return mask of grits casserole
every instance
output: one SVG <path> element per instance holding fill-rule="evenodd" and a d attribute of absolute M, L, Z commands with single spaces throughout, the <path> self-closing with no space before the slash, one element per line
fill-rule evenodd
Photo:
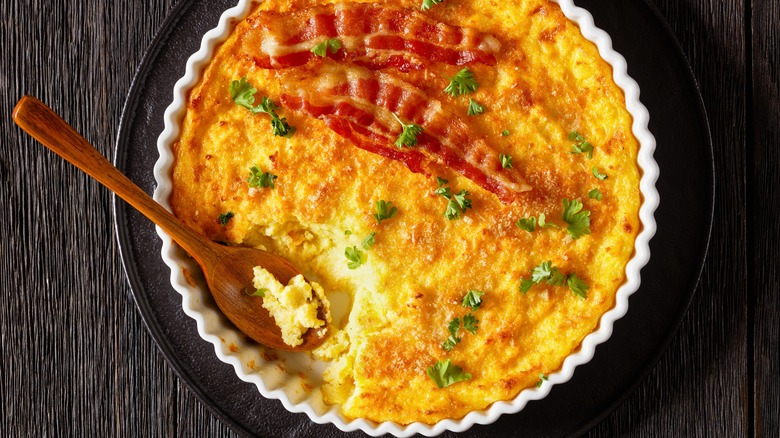
<path fill-rule="evenodd" d="M 638 148 L 622 91 L 613 81 L 611 68 L 555 3 L 545 0 L 494 2 L 482 0 L 432 2 L 421 12 L 419 1 L 330 4 L 321 0 L 284 2 L 271 0 L 260 3 L 215 53 L 189 97 L 179 139 L 174 143 L 173 192 L 170 200 L 174 213 L 191 227 L 214 240 L 269 250 L 290 260 L 327 295 L 346 292 L 351 298 L 346 317 L 332 320 L 329 340 L 313 354 L 330 362 L 324 374 L 323 395 L 326 403 L 338 405 L 345 416 L 404 424 L 456 419 L 540 384 L 597 328 L 601 316 L 613 307 L 640 229 Z M 369 30 L 380 37 L 370 40 L 342 28 L 350 11 L 377 8 L 366 21 L 388 20 Z M 424 34 L 427 45 L 407 42 Z M 336 26 L 312 17 L 335 17 Z M 410 32 L 399 21 L 425 31 Z"/>

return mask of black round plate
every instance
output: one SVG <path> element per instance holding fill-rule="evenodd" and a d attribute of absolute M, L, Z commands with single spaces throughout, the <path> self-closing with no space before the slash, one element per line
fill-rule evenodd
<path fill-rule="evenodd" d="M 651 260 L 642 271 L 642 287 L 631 297 L 628 314 L 614 325 L 612 339 L 598 347 L 591 363 L 578 367 L 569 383 L 555 386 L 546 399 L 531 402 L 519 414 L 503 416 L 492 425 L 472 427 L 468 434 L 481 437 L 515 436 L 556 437 L 583 433 L 612 411 L 654 366 L 676 330 L 695 290 L 706 253 L 712 220 L 714 169 L 709 129 L 695 80 L 674 36 L 653 5 L 641 0 L 577 0 L 577 4 L 592 12 L 597 26 L 610 33 L 615 49 L 627 58 L 629 74 L 640 84 L 641 99 L 650 111 L 650 129 L 659 143 L 655 155 L 661 171 L 657 186 L 662 201 L 655 215 L 659 228 L 651 244 Z M 199 338 L 194 321 L 183 313 L 180 296 L 169 283 L 170 271 L 160 258 L 161 243 L 151 223 L 123 202 L 115 202 L 116 227 L 124 266 L 139 309 L 151 334 L 177 374 L 206 405 L 237 431 L 250 435 L 335 437 L 343 434 L 335 426 L 314 424 L 306 415 L 288 413 L 279 401 L 262 398 L 255 386 L 239 380 L 232 367 L 217 359 L 212 345 Z M 116 165 L 149 194 L 156 187 L 152 171 L 158 157 L 156 141 L 163 128 L 163 112 L 172 100 L 173 84 L 184 74 L 187 57 L 198 50 L 202 36 L 216 25 L 222 12 L 235 5 L 236 0 L 196 0 L 180 2 L 168 17 L 150 47 L 134 79 L 123 114 L 116 149 Z"/>

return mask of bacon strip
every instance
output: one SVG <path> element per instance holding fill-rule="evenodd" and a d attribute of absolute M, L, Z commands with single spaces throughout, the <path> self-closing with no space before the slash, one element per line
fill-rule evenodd
<path fill-rule="evenodd" d="M 429 98 L 419 89 L 390 75 L 354 67 L 346 67 L 333 64 L 313 70 L 294 69 L 281 77 L 287 91 L 280 96 L 284 106 L 323 120 L 333 130 L 361 148 L 404 163 L 412 172 L 426 173 L 431 164 L 444 165 L 467 177 L 483 188 L 495 194 L 506 204 L 515 200 L 519 193 L 530 190 L 523 177 L 514 169 L 502 169 L 498 152 L 494 150 L 481 138 L 476 137 L 466 123 L 458 116 L 442 109 L 441 102 Z M 423 126 L 425 131 L 418 137 L 418 145 L 415 149 L 397 148 L 393 143 L 402 129 L 392 114 L 396 115 L 406 123 L 414 123 Z"/>
<path fill-rule="evenodd" d="M 424 68 L 426 63 L 435 62 L 460 66 L 476 63 L 495 65 L 500 43 L 491 35 L 469 28 L 453 26 L 434 21 L 417 10 L 387 7 L 378 4 L 356 3 L 348 3 L 310 8 L 286 13 L 264 11 L 248 19 L 250 29 L 241 36 L 242 50 L 261 68 L 285 68 L 303 65 L 316 56 L 310 51 L 313 46 L 330 38 L 339 38 L 343 47 L 334 54 L 328 52 L 327 56 L 340 61 L 350 61 L 374 70 L 392 67 L 405 71 Z"/>

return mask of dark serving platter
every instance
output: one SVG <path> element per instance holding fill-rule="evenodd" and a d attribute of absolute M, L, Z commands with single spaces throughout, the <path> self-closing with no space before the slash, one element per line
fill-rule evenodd
<path fill-rule="evenodd" d="M 708 246 L 714 203 L 714 164 L 708 124 L 695 79 L 673 34 L 654 6 L 642 0 L 576 0 L 577 5 L 591 11 L 597 26 L 611 35 L 614 48 L 627 59 L 629 75 L 639 83 L 642 103 L 650 110 L 650 130 L 658 140 L 655 158 L 661 170 L 657 186 L 662 201 L 655 215 L 658 229 L 650 243 L 651 259 L 641 273 L 641 287 L 631 298 L 627 315 L 615 323 L 612 338 L 598 347 L 592 361 L 577 368 L 571 381 L 554 387 L 546 399 L 530 402 L 520 413 L 502 416 L 495 424 L 472 427 L 466 434 L 479 437 L 517 436 L 556 437 L 582 434 L 609 414 L 648 374 L 670 342 L 688 306 L 697 285 Z M 212 345 L 200 338 L 194 321 L 183 313 L 180 295 L 170 286 L 170 271 L 160 257 L 161 242 L 152 224 L 133 209 L 114 198 L 116 229 L 124 267 L 136 302 L 148 328 L 170 365 L 190 389 L 219 417 L 239 433 L 258 436 L 331 437 L 346 435 L 334 426 L 314 424 L 305 414 L 288 413 L 279 401 L 263 399 L 254 385 L 239 380 L 232 367 L 218 360 Z M 198 50 L 203 34 L 215 27 L 222 12 L 235 5 L 236 0 L 182 0 L 170 13 L 147 51 L 135 77 L 127 99 L 116 144 L 115 164 L 149 194 L 156 188 L 152 170 L 158 157 L 156 141 L 163 128 L 163 112 L 172 100 L 173 84 L 184 74 L 187 58 Z"/>

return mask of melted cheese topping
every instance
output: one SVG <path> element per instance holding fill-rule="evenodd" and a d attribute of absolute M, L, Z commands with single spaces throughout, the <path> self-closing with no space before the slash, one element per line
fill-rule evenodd
<path fill-rule="evenodd" d="M 508 205 L 453 171 L 430 176 L 411 173 L 400 163 L 363 151 L 329 130 L 321 121 L 283 108 L 277 112 L 298 130 L 291 139 L 272 136 L 268 115 L 250 113 L 230 100 L 229 83 L 244 76 L 258 89 L 257 102 L 264 95 L 279 103 L 280 85 L 275 71 L 257 68 L 247 54 L 238 52 L 238 39 L 247 26 L 243 21 L 219 49 L 190 96 L 180 138 L 175 145 L 174 189 L 171 201 L 175 214 L 193 228 L 216 240 L 261 247 L 282 255 L 330 292 L 349 293 L 352 307 L 332 341 L 322 348 L 319 356 L 333 360 L 325 373 L 325 402 L 340 405 L 343 415 L 404 424 L 458 418 L 534 386 L 542 373 L 553 373 L 596 327 L 602 314 L 612 308 L 640 227 L 638 211 L 641 202 L 636 142 L 622 92 L 613 82 L 611 68 L 554 3 L 544 0 L 519 0 L 496 3 L 489 0 L 469 0 L 437 4 L 425 14 L 447 23 L 472 27 L 495 36 L 501 45 L 497 66 L 470 65 L 480 85 L 476 93 L 454 99 L 442 91 L 460 67 L 435 64 L 429 70 L 395 74 L 464 115 L 471 96 L 488 109 L 482 116 L 466 118 L 471 129 L 495 148 L 513 157 L 513 166 L 522 170 L 533 190 L 517 202 Z M 524 295 L 517 290 L 521 278 L 529 278 L 532 269 L 548 259 L 564 273 L 575 272 L 591 287 L 583 300 L 564 286 L 537 285 Z M 476 336 L 461 330 L 462 341 L 447 353 L 442 347 L 450 320 L 468 313 L 460 301 L 469 289 L 484 291 L 482 306 L 474 313 L 480 323 Z M 591 214 L 591 234 L 572 241 L 561 217 L 563 199 L 579 199 Z M 435 194 L 437 175 L 449 180 L 453 193 L 468 189 L 474 206 L 461 219 L 450 221 L 443 216 L 447 200 Z M 440 389 L 426 376 L 426 368 L 445 358 L 472 374 L 472 379 Z M 515 226 L 517 219 L 541 214 L 564 228 L 538 229 L 531 234 Z M 253 165 L 278 176 L 275 187 L 250 190 L 247 180 Z M 592 158 L 572 153 L 567 135 L 576 130 L 596 147 Z M 379 199 L 391 201 L 398 210 L 397 216 L 379 223 L 371 216 Z M 366 264 L 349 270 L 344 250 L 354 245 L 366 254 Z M 267 0 L 257 8 L 282 11 L 292 8 L 287 1 Z M 219 214 L 230 211 L 236 214 L 226 227 L 216 223 Z M 390 1 L 385 3 L 418 10 L 420 1 Z M 375 232 L 375 244 L 365 251 L 360 241 Z M 609 177 L 601 182 L 590 173 L 594 166 Z M 588 199 L 588 192 L 598 187 L 602 200 Z M 318 0 L 300 0 L 295 8 L 319 4 Z"/>

